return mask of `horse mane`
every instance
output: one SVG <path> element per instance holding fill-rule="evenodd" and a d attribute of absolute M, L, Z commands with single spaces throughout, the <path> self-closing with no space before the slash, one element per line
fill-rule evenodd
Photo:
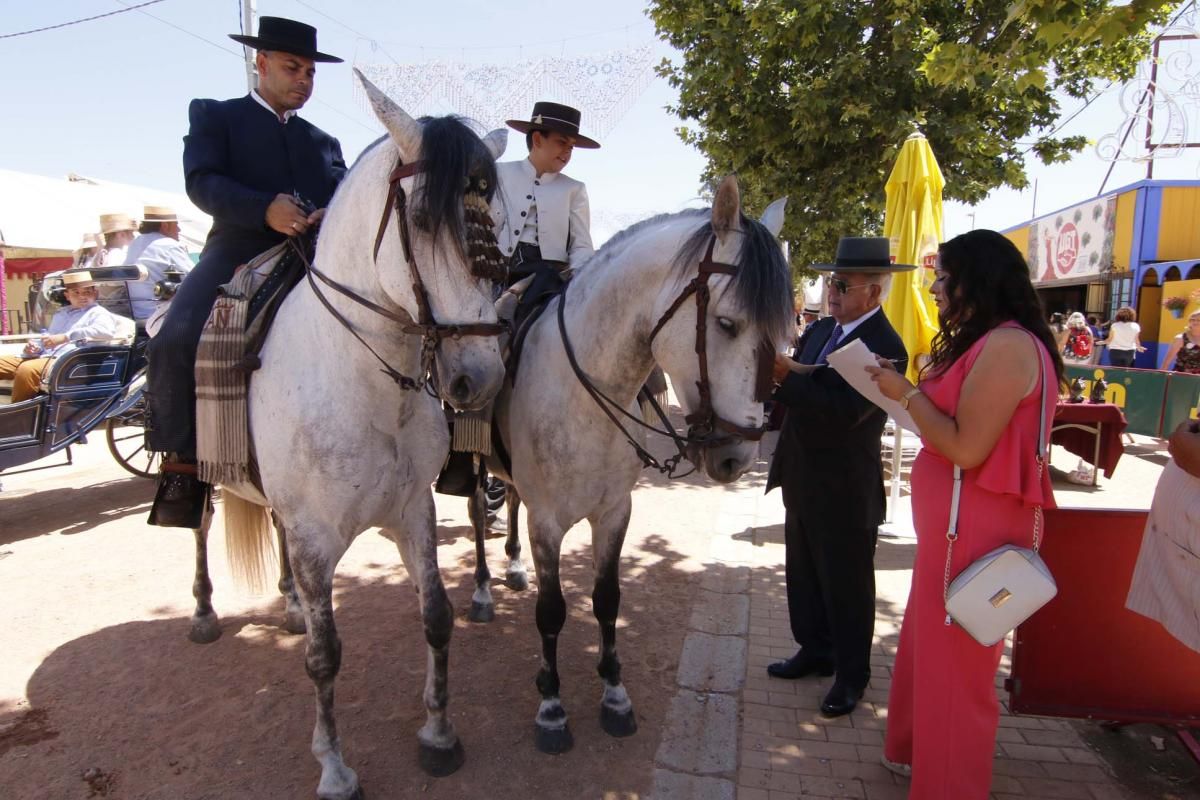
<path fill-rule="evenodd" d="M 788 337 L 794 313 L 793 290 L 790 268 L 774 235 L 760 221 L 741 215 L 743 238 L 736 265 L 741 267 L 732 278 L 730 286 L 736 301 L 756 328 L 771 341 L 780 341 Z M 702 223 L 685 241 L 673 259 L 673 268 L 683 276 L 694 270 L 703 256 L 709 239 L 712 235 L 711 209 L 688 209 L 680 212 L 661 214 L 634 224 L 610 238 L 593 259 L 606 259 L 645 229 L 674 220 L 703 219 Z"/>
<path fill-rule="evenodd" d="M 424 164 L 423 190 L 415 200 L 413 211 L 413 222 L 436 239 L 443 227 L 447 229 L 461 256 L 466 259 L 466 222 L 464 216 L 464 199 L 468 190 L 482 186 L 485 198 L 490 202 L 497 185 L 496 167 L 492 155 L 478 135 L 458 115 L 439 117 L 422 117 L 419 121 L 422 125 L 421 157 Z"/>

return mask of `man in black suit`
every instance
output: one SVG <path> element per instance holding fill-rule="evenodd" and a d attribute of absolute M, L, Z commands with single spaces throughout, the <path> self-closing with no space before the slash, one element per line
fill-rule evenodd
<path fill-rule="evenodd" d="M 149 345 L 148 384 L 151 450 L 171 454 L 171 460 L 185 465 L 195 461 L 195 393 L 194 368 L 197 344 L 220 285 L 228 282 L 238 266 L 290 236 L 302 235 L 318 223 L 346 169 L 338 140 L 295 115 L 312 93 L 316 63 L 342 60 L 317 51 L 315 27 L 277 17 L 261 17 L 258 36 L 230 35 L 235 41 L 255 48 L 259 87 L 244 97 L 224 101 L 193 99 L 189 109 L 190 130 L 184 140 L 183 160 L 188 197 L 214 220 L 199 261 L 176 293 L 164 322 Z M 198 527 L 205 487 L 186 467 L 174 466 L 164 473 L 150 521 L 165 526 Z"/>
<path fill-rule="evenodd" d="M 837 676 L 820 709 L 829 717 L 852 712 L 869 680 L 875 609 L 874 553 L 878 526 L 883 520 L 885 503 L 880 441 L 887 414 L 858 393 L 826 362 L 828 353 L 858 338 L 875 354 L 896 360 L 899 371 L 906 369 L 907 356 L 903 343 L 879 307 L 893 272 L 915 267 L 890 263 L 887 238 L 845 238 L 839 242 L 836 265 L 814 265 L 814 269 L 833 272 L 826 281 L 830 315 L 807 327 L 797 346 L 797 362 L 778 354 L 774 373 L 778 387 L 772 399 L 786 407 L 786 415 L 769 474 L 767 491 L 781 485 L 785 507 L 786 579 L 791 630 L 801 649 L 791 658 L 768 666 L 772 677 L 794 679 L 810 675 Z"/>

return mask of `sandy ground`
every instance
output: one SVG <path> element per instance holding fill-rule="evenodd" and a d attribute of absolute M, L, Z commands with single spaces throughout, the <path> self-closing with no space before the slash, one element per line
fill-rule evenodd
<path fill-rule="evenodd" d="M 254 594 L 235 587 L 226 567 L 219 516 L 210 544 L 215 606 L 225 634 L 211 646 L 187 641 L 194 544 L 188 531 L 150 528 L 144 522 L 153 490 L 150 482 L 123 474 L 96 437 L 76 451 L 76 465 L 0 478 L 0 596 L 6 622 L 0 645 L 0 793 L 6 800 L 90 798 L 313 798 L 320 770 L 308 750 L 314 716 L 311 684 L 303 671 L 303 638 L 281 630 L 283 600 L 273 593 Z M 451 653 L 451 715 L 468 754 L 464 767 L 450 778 L 430 779 L 417 767 L 415 730 L 423 723 L 422 691 L 426 652 L 412 588 L 393 545 L 371 531 L 359 538 L 340 564 L 335 597 L 344 658 L 337 685 L 337 711 L 344 752 L 370 798 L 549 797 L 636 798 L 649 794 L 655 752 L 670 697 L 694 586 L 708 548 L 709 530 L 724 490 L 694 477 L 669 484 L 647 476 L 634 494 L 634 514 L 623 557 L 622 602 L 618 646 L 641 729 L 629 739 L 610 739 L 598 726 L 597 633 L 590 606 L 591 566 L 587 527 L 572 530 L 564 549 L 563 575 L 570 611 L 559 649 L 564 702 L 571 717 L 576 747 L 561 757 L 542 755 L 532 745 L 540 646 L 533 618 L 535 594 L 496 586 L 497 619 L 484 627 L 465 620 L 472 590 L 473 553 L 464 500 L 438 495 L 440 562 L 457 618 Z M 488 540 L 493 573 L 503 575 L 502 538 Z"/>

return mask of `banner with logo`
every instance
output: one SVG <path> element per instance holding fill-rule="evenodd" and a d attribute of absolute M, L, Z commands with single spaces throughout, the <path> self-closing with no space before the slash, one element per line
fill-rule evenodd
<path fill-rule="evenodd" d="M 1116 195 L 1096 199 L 1035 220 L 1029 224 L 1029 236 L 1026 256 L 1033 282 L 1042 284 L 1100 274 L 1112 270 L 1117 200 Z"/>
<path fill-rule="evenodd" d="M 1200 417 L 1200 376 L 1158 370 L 1132 369 L 1086 365 L 1066 365 L 1065 372 L 1068 383 L 1079 377 L 1083 382 L 1084 397 L 1090 396 L 1094 380 L 1103 378 L 1106 383 L 1105 402 L 1118 405 L 1126 417 L 1127 432 L 1163 438 L 1168 437 L 1182 420 Z"/>

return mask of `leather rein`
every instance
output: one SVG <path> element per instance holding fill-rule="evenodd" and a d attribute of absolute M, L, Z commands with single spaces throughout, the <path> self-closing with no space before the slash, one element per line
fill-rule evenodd
<path fill-rule="evenodd" d="M 569 362 L 578 380 L 595 402 L 621 432 L 637 453 L 644 467 L 652 467 L 671 478 L 684 477 L 694 471 L 696 467 L 681 475 L 675 472 L 688 447 L 708 447 L 729 442 L 760 440 L 767 428 L 767 423 L 756 427 L 739 426 L 720 417 L 712 405 L 707 353 L 707 311 L 710 299 L 709 278 L 714 275 L 736 275 L 739 266 L 712 261 L 716 238 L 712 236 L 698 268 L 698 274 L 687 284 L 658 321 L 650 335 L 650 343 L 690 296 L 695 295 L 697 312 L 695 348 L 699 365 L 699 404 L 697 409 L 685 417 L 688 428 L 686 435 L 681 435 L 669 421 L 666 414 L 652 396 L 646 395 L 663 425 L 662 429 L 648 424 L 598 389 L 579 365 L 566 329 L 564 314 L 566 289 L 559 295 L 557 313 L 559 330 Z M 676 445 L 677 453 L 661 463 L 632 437 L 615 414 L 614 410 L 646 429 L 667 437 Z"/>
<path fill-rule="evenodd" d="M 411 269 L 413 291 L 418 304 L 418 319 L 414 321 L 406 311 L 396 313 L 365 298 L 321 272 L 305 255 L 293 236 L 292 245 L 305 267 L 309 285 L 326 310 L 368 350 L 382 366 L 381 370 L 403 390 L 420 390 L 430 383 L 437 346 L 446 338 L 457 339 L 466 336 L 498 336 L 508 331 L 508 324 L 502 323 L 439 324 L 434 320 L 420 268 L 413 255 L 408 219 L 406 194 L 400 182 L 423 171 L 425 162 L 419 160 L 408 164 L 399 163 L 389 176 L 389 190 L 374 243 L 373 256 L 376 261 L 388 223 L 394 208 L 405 258 Z M 359 334 L 342 314 L 336 310 L 317 284 L 314 277 L 332 289 L 376 314 L 396 323 L 403 334 L 422 337 L 420 373 L 415 377 L 405 375 L 388 364 Z"/>

